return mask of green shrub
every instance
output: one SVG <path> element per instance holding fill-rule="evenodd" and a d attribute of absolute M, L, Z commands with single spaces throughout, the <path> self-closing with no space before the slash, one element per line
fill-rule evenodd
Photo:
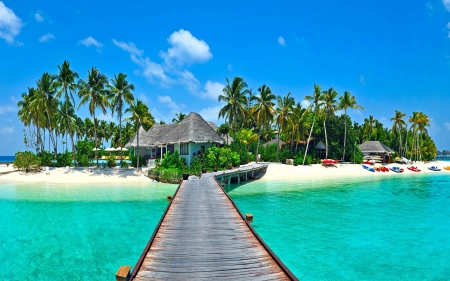
<path fill-rule="evenodd" d="M 241 164 L 241 159 L 238 152 L 233 152 L 230 148 L 222 147 L 223 148 L 212 147 L 207 149 L 203 160 L 204 166 L 211 170 L 215 168 L 222 169 L 229 169 L 233 167 L 233 166 L 237 167 Z"/>
<path fill-rule="evenodd" d="M 182 179 L 182 175 L 183 173 L 181 169 L 173 168 L 168 169 L 158 168 L 153 168 L 155 169 L 150 169 L 148 173 L 149 178 L 162 182 L 167 183 L 180 183 Z"/>
<path fill-rule="evenodd" d="M 167 153 L 165 153 L 161 162 L 160 166 L 167 169 L 169 168 L 173 168 L 182 169 L 186 164 L 185 159 L 179 157 L 178 151 L 176 151 L 173 153 L 172 154 L 169 150 Z"/>
<path fill-rule="evenodd" d="M 76 143 L 76 155 L 77 165 L 83 166 L 84 167 L 88 167 L 89 165 L 89 159 L 93 159 L 95 154 L 96 153 L 92 150 L 95 146 L 93 142 L 91 141 L 85 140 L 81 140 Z"/>
<path fill-rule="evenodd" d="M 138 156 L 135 155 L 131 156 L 131 158 L 132 166 L 136 168 L 137 166 L 137 157 Z M 146 163 L 144 157 L 139 155 L 139 166 L 141 167 L 145 165 Z"/>
<path fill-rule="evenodd" d="M 53 161 L 52 163 L 53 158 L 53 154 L 47 151 L 40 151 L 36 156 L 40 164 L 40 166 L 53 166 Z"/>
<path fill-rule="evenodd" d="M 120 163 L 120 167 L 123 168 L 129 168 L 129 163 L 126 161 L 121 161 Z"/>
<path fill-rule="evenodd" d="M 85 167 L 89 167 L 90 163 L 89 158 L 87 155 L 80 155 L 77 153 L 78 157 L 77 155 L 77 161 L 79 166 Z"/>
<path fill-rule="evenodd" d="M 114 156 L 110 156 L 107 161 L 107 166 L 110 168 L 116 167 L 117 163 L 116 164 L 115 158 Z"/>
<path fill-rule="evenodd" d="M 64 153 L 58 154 L 56 165 L 58 167 L 72 166 L 72 153 L 68 151 L 67 151 Z"/>
<path fill-rule="evenodd" d="M 14 167 L 18 168 L 19 170 L 23 170 L 26 172 L 36 171 L 40 170 L 39 160 L 38 159 L 33 153 L 29 151 L 24 151 L 26 152 L 18 152 L 15 154 L 15 158 L 13 163 Z"/>

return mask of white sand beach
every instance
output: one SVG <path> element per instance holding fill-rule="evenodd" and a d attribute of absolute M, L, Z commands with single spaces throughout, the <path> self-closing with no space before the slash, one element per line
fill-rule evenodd
<path fill-rule="evenodd" d="M 79 168 L 69 168 L 69 172 L 67 174 L 65 168 L 49 168 L 49 174 L 46 174 L 45 169 L 38 173 L 26 173 L 15 171 L 11 164 L 8 168 L 6 165 L 0 165 L 0 180 L 16 181 L 21 182 L 37 182 L 60 183 L 97 183 L 120 182 L 136 182 L 147 181 L 152 182 L 152 180 L 145 176 L 148 169 L 143 168 L 141 173 L 137 173 L 133 168 L 126 169 L 112 168 L 97 169 Z"/>
<path fill-rule="evenodd" d="M 450 171 L 444 170 L 443 167 L 448 166 L 448 162 L 437 162 L 428 163 L 418 162 L 411 165 L 419 167 L 422 172 L 414 172 L 407 169 L 408 165 L 391 164 L 385 165 L 387 167 L 398 166 L 404 169 L 403 174 L 398 174 L 391 171 L 387 172 L 370 172 L 362 168 L 361 164 L 338 164 L 333 167 L 327 167 L 317 164 L 302 166 L 296 166 L 274 163 L 269 163 L 267 172 L 260 180 L 268 181 L 273 180 L 292 180 L 306 178 L 314 178 L 318 179 L 346 177 L 364 177 L 371 176 L 375 177 L 404 176 L 413 176 L 425 173 L 446 174 L 450 175 Z M 82 182 L 86 183 L 131 182 L 138 182 L 147 181 L 152 182 L 152 180 L 146 177 L 148 168 L 144 168 L 140 174 L 133 169 L 106 168 L 102 169 L 74 168 L 70 168 L 68 173 L 65 173 L 65 168 L 50 168 L 48 175 L 45 170 L 39 173 L 32 173 L 26 174 L 22 172 L 15 171 L 12 166 L 0 165 L 0 180 L 16 181 L 21 182 L 37 182 L 60 183 L 78 183 Z M 442 169 L 439 173 L 427 169 L 431 166 L 437 166 Z"/>

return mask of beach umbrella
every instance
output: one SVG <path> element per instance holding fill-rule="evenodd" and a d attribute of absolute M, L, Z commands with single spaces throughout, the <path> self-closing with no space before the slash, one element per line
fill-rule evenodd
<path fill-rule="evenodd" d="M 111 147 L 110 148 L 106 148 L 105 151 L 112 152 L 112 151 L 116 151 L 116 149 Z"/>
<path fill-rule="evenodd" d="M 94 148 L 93 151 L 97 151 L 101 149 L 98 148 Z"/>
<path fill-rule="evenodd" d="M 120 148 L 119 146 L 117 149 L 116 147 L 116 151 L 120 151 L 120 150 L 124 151 L 128 151 L 128 149 L 124 147 Z"/>

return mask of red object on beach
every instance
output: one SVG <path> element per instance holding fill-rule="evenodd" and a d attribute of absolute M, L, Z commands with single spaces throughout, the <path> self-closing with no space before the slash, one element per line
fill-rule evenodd
<path fill-rule="evenodd" d="M 415 172 L 420 172 L 421 170 L 416 167 L 412 166 L 406 168 L 408 169 Z"/>
<path fill-rule="evenodd" d="M 324 164 L 338 164 L 338 161 L 333 159 L 323 159 L 322 162 Z"/>
<path fill-rule="evenodd" d="M 374 163 L 374 161 L 372 160 L 366 160 L 362 163 L 368 165 L 373 165 Z"/>

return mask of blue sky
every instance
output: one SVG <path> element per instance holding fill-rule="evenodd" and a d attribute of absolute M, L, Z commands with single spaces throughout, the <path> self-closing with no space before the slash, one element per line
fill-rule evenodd
<path fill-rule="evenodd" d="M 424 111 L 432 120 L 429 133 L 435 141 L 439 150 L 450 149 L 450 118 L 447 111 L 450 104 L 450 0 L 420 1 L 281 1 L 282 5 L 269 1 L 138 1 L 77 1 L 75 5 L 68 1 L 22 1 L 0 0 L 0 155 L 12 155 L 17 151 L 26 149 L 23 143 L 23 126 L 17 117 L 17 100 L 45 72 L 57 73 L 57 66 L 67 59 L 82 78 L 86 79 L 88 71 L 93 65 L 110 78 L 121 72 L 128 74 L 128 80 L 136 86 L 135 96 L 147 103 L 156 120 L 170 122 L 177 112 L 199 112 L 206 119 L 220 124 L 217 114 L 222 105 L 216 100 L 228 78 L 232 80 L 236 76 L 242 76 L 254 91 L 264 83 L 277 95 L 284 96 L 290 91 L 298 102 L 313 92 L 313 83 L 321 84 L 323 90 L 333 86 L 341 95 L 347 89 L 366 110 L 350 112 L 351 117 L 358 122 L 371 115 L 390 128 L 394 110 L 402 110 L 409 117 L 413 111 Z M 84 105 L 78 113 L 83 118 L 89 115 Z M 102 119 L 113 120 L 111 116 L 102 116 Z"/>

